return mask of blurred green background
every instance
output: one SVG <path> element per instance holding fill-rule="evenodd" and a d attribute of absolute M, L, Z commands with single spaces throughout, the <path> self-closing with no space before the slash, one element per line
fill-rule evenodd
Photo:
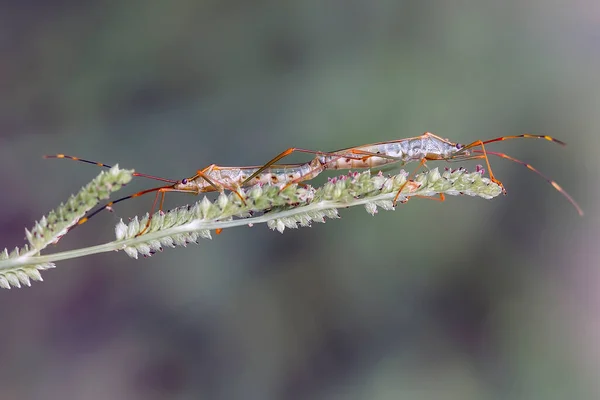
<path fill-rule="evenodd" d="M 558 192 L 524 167 L 498 158 L 491 160 L 496 176 L 504 182 L 509 194 L 490 201 L 450 196 L 444 204 L 418 199 L 372 217 L 358 207 L 341 211 L 342 219 L 279 234 L 260 226 L 227 230 L 210 241 L 135 261 L 122 254 L 106 254 L 62 262 L 31 288 L 0 292 L 0 399 L 596 399 L 599 394 L 600 347 L 599 190 L 595 183 L 600 143 L 600 5 L 591 0 L 565 2 L 529 1 L 358 0 L 248 1 L 241 0 L 90 2 L 26 0 L 0 4 L 0 165 L 2 169 L 2 245 L 23 245 L 23 230 L 98 174 L 96 167 L 73 162 L 41 159 L 42 154 L 67 153 L 178 180 L 207 165 L 259 165 L 290 146 L 327 150 L 433 132 L 461 143 L 526 132 L 553 135 L 568 142 L 566 149 L 544 141 L 518 140 L 488 146 L 527 161 L 557 181 L 579 201 L 587 214 L 582 219 Z M 149 211 L 152 197 L 126 201 L 67 236 L 52 250 L 59 251 L 111 240 L 116 221 Z M 156 184 L 139 178 L 120 193 L 130 193 Z M 168 207 L 193 202 L 195 197 L 168 195 Z"/>

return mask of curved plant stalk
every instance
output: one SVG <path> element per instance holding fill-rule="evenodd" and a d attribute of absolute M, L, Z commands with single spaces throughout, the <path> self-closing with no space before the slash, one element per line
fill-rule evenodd
<path fill-rule="evenodd" d="M 149 228 L 143 235 L 137 236 L 147 223 L 148 214 L 139 220 L 136 216 L 128 225 L 121 221 L 116 227 L 116 240 L 100 245 L 42 256 L 37 255 L 42 248 L 59 240 L 61 236 L 100 200 L 130 180 L 132 171 L 114 169 L 102 174 L 75 196 L 59 208 L 45 220 L 54 222 L 40 223 L 29 233 L 31 248 L 17 249 L 9 254 L 6 249 L 0 256 L 0 287 L 8 288 L 22 284 L 30 286 L 30 279 L 41 280 L 40 270 L 54 267 L 54 262 L 106 252 L 124 250 L 130 257 L 149 256 L 166 247 L 184 246 L 201 238 L 211 238 L 210 231 L 245 225 L 250 226 L 265 222 L 270 229 L 282 232 L 287 228 L 310 226 L 312 222 L 325 222 L 325 218 L 339 218 L 337 208 L 363 205 L 370 214 L 374 215 L 379 207 L 385 210 L 394 210 L 392 202 L 398 190 L 403 186 L 400 202 L 415 196 L 460 195 L 476 196 L 488 199 L 498 196 L 502 190 L 498 185 L 483 177 L 481 171 L 470 173 L 462 169 L 440 173 L 437 168 L 419 175 L 407 183 L 407 173 L 401 170 L 398 175 L 387 177 L 380 173 L 374 176 L 368 171 L 361 173 L 352 173 L 332 179 L 320 188 L 304 187 L 292 185 L 282 190 L 276 185 L 255 186 L 245 191 L 240 191 L 245 198 L 245 205 L 236 194 L 221 194 L 213 203 L 205 197 L 193 205 L 179 207 L 166 213 L 160 212 L 154 214 Z"/>
<path fill-rule="evenodd" d="M 5 264 L 9 265 L 16 262 L 14 267 L 0 268 L 0 288 L 18 287 L 22 284 L 30 286 L 30 279 L 42 281 L 40 271 L 56 267 L 51 261 L 31 263 L 27 261 L 33 258 L 49 245 L 57 243 L 82 217 L 102 200 L 108 199 L 111 193 L 118 190 L 132 179 L 133 170 L 122 170 L 116 165 L 107 171 L 103 171 L 93 180 L 76 194 L 71 196 L 66 203 L 61 203 L 59 207 L 37 221 L 31 230 L 25 229 L 26 237 L 29 243 L 20 248 L 16 248 L 10 252 L 5 248 L 0 254 L 0 265 Z"/>
<path fill-rule="evenodd" d="M 135 259 L 139 255 L 150 256 L 166 247 L 184 246 L 201 238 L 211 238 L 210 230 L 261 223 L 266 223 L 273 230 L 283 231 L 287 228 L 296 228 L 300 226 L 310 226 L 312 222 L 325 222 L 325 218 L 339 218 L 337 208 L 364 205 L 373 216 L 379 207 L 389 211 L 393 209 L 392 201 L 398 191 L 406 182 L 407 173 L 403 171 L 396 176 L 387 177 L 382 174 L 371 176 L 370 171 L 360 173 L 352 173 L 333 179 L 319 189 L 291 186 L 280 192 L 279 186 L 256 186 L 245 193 L 246 204 L 242 203 L 237 196 L 222 194 L 214 203 L 205 198 L 193 206 L 180 207 L 165 214 L 158 213 L 153 216 L 150 227 L 143 235 L 136 237 L 146 226 L 148 215 L 139 220 L 136 216 L 127 226 L 121 221 L 116 228 L 117 241 L 122 243 L 121 249 Z M 413 196 L 436 196 L 440 194 L 477 196 L 489 199 L 501 194 L 501 188 L 482 176 L 480 172 L 468 173 L 463 169 L 441 173 L 437 169 L 421 174 L 404 186 L 400 199 L 405 200 Z"/>

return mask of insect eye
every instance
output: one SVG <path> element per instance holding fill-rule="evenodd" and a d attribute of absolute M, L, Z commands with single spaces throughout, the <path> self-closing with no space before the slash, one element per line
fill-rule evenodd
<path fill-rule="evenodd" d="M 181 184 L 183 184 L 184 185 L 188 183 L 188 180 L 184 178 L 183 180 L 182 178 Z"/>

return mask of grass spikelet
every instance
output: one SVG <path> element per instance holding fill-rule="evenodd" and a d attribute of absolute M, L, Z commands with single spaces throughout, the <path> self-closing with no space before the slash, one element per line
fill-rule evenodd
<path fill-rule="evenodd" d="M 148 214 L 141 221 L 136 218 L 127 225 L 122 220 L 115 229 L 117 240 L 123 243 L 122 249 L 131 257 L 150 256 L 166 247 L 185 246 L 202 238 L 210 238 L 210 230 L 266 222 L 269 228 L 283 233 L 286 228 L 308 227 L 313 222 L 324 222 L 328 218 L 339 218 L 338 208 L 362 204 L 372 216 L 380 207 L 385 210 L 393 210 L 392 201 L 399 189 L 403 187 L 399 200 L 404 201 L 413 196 L 435 196 L 439 194 L 459 195 L 464 194 L 489 199 L 502 193 L 500 187 L 482 176 L 480 172 L 469 173 L 463 169 L 441 172 L 437 168 L 428 172 L 420 174 L 407 183 L 407 173 L 402 171 L 397 175 L 390 177 L 379 174 L 372 176 L 369 171 L 344 175 L 330 180 L 321 188 L 290 186 L 281 191 L 277 185 L 256 186 L 240 193 L 246 198 L 246 204 L 241 203 L 235 194 L 221 195 L 212 203 L 205 197 L 193 206 L 180 207 L 165 213 L 156 213 L 149 228 L 143 235 L 137 236 L 144 229 Z"/>
<path fill-rule="evenodd" d="M 128 225 L 121 221 L 115 228 L 116 240 L 109 243 L 47 255 L 39 256 L 39 248 L 31 248 L 27 245 L 10 253 L 6 250 L 0 254 L 0 287 L 17 287 L 30 284 L 30 280 L 42 280 L 39 271 L 54 267 L 54 262 L 106 252 L 122 250 L 131 257 L 148 257 L 168 247 L 186 246 L 190 243 L 197 243 L 200 238 L 211 239 L 210 231 L 238 226 L 251 226 L 265 222 L 269 228 L 283 233 L 287 228 L 309 227 L 314 222 L 324 222 L 328 219 L 339 218 L 338 209 L 361 205 L 373 216 L 379 209 L 394 210 L 392 202 L 398 190 L 403 188 L 398 200 L 402 202 L 413 196 L 435 196 L 439 194 L 476 196 L 488 199 L 498 196 L 502 191 L 500 187 L 477 172 L 470 173 L 461 168 L 457 170 L 445 170 L 442 174 L 436 169 L 417 175 L 413 180 L 407 182 L 407 172 L 401 171 L 395 176 L 385 176 L 381 173 L 372 176 L 369 171 L 361 173 L 352 173 L 331 179 L 320 188 L 291 185 L 282 190 L 276 185 L 255 186 L 239 192 L 245 199 L 245 204 L 234 194 L 219 196 L 213 203 L 205 197 L 193 205 L 179 207 L 166 213 L 161 212 L 154 214 L 150 226 L 143 235 L 138 235 L 146 225 L 148 215 L 141 218 L 135 217 Z M 112 178 L 86 186 L 83 190 L 93 197 L 101 198 L 130 180 L 132 171 L 122 171 L 125 175 Z M 34 241 L 36 246 L 46 246 L 60 238 L 60 232 L 76 223 L 81 217 L 79 213 L 72 210 L 69 218 L 59 226 L 56 222 L 49 231 L 53 236 L 40 242 Z M 45 234 L 51 218 L 47 217 L 34 228 Z M 84 209 L 93 202 L 87 203 L 83 197 Z"/>
<path fill-rule="evenodd" d="M 26 286 L 31 286 L 31 280 L 39 281 L 43 281 L 43 280 L 39 271 L 50 269 L 55 267 L 54 263 L 49 262 L 43 263 L 19 266 L 11 269 L 0 271 L 0 288 L 10 289 L 12 287 L 20 288 L 22 284 Z M 23 249 L 27 250 L 28 245 L 21 249 L 17 247 L 10 254 L 6 248 L 0 254 L 0 261 L 21 257 L 21 253 Z"/>
<path fill-rule="evenodd" d="M 84 187 L 75 195 L 71 195 L 69 199 L 47 215 L 42 217 L 34 226 L 31 230 L 25 229 L 26 237 L 29 243 L 31 251 L 39 252 L 49 245 L 57 243 L 64 234 L 94 207 L 102 200 L 108 199 L 112 192 L 118 191 L 121 187 L 131 181 L 133 170 L 120 170 L 117 165 L 106 171 L 102 171 L 97 177 Z"/>
<path fill-rule="evenodd" d="M 56 267 L 52 262 L 40 263 L 22 264 L 16 267 L 10 267 L 10 263 L 16 260 L 27 260 L 27 258 L 38 254 L 49 245 L 57 243 L 68 231 L 74 225 L 101 200 L 108 199 L 111 193 L 118 190 L 132 179 L 133 170 L 122 170 L 116 165 L 107 171 L 103 171 L 93 180 L 65 202 L 35 223 L 32 229 L 25 229 L 26 238 L 29 243 L 10 252 L 6 248 L 0 255 L 0 288 L 20 287 L 22 285 L 30 286 L 30 279 L 42 281 L 39 271 Z"/>

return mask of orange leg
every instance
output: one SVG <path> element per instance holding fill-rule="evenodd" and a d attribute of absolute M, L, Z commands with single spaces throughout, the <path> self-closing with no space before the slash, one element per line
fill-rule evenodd
<path fill-rule="evenodd" d="M 522 135 L 509 135 L 484 141 L 478 140 L 464 146 L 452 157 L 448 161 L 472 159 L 481 158 L 485 159 L 489 171 L 490 179 L 501 187 L 504 194 L 506 194 L 506 190 L 500 181 L 496 179 L 491 169 L 485 145 L 496 142 L 514 139 L 524 138 L 531 139 L 541 139 L 556 143 L 565 147 L 566 143 L 547 135 L 520 134 Z M 491 154 L 514 161 L 523 165 L 528 166 L 528 164 L 501 153 L 489 152 Z M 477 153 L 483 153 L 479 156 L 463 156 L 470 148 L 481 147 L 481 150 L 476 150 Z M 564 195 L 580 210 L 578 206 L 577 206 L 567 193 L 557 188 Z M 548 181 L 556 188 L 554 182 L 544 177 Z M 540 175 L 544 176 L 536 170 L 528 167 Z"/>
<path fill-rule="evenodd" d="M 491 154 L 514 162 L 522 165 L 540 176 L 545 180 L 567 199 L 576 209 L 579 215 L 582 216 L 585 214 L 577 202 L 555 181 L 547 177 L 534 167 L 527 163 L 507 155 L 507 154 L 489 151 L 487 151 L 487 154 Z M 479 155 L 473 156 L 470 158 L 484 158 L 483 154 Z M 475 150 L 476 153 L 480 153 L 481 151 Z"/>
<path fill-rule="evenodd" d="M 143 230 L 137 233 L 135 236 L 136 237 L 143 235 L 148 229 L 150 226 L 158 198 L 160 192 L 161 198 L 161 199 L 159 207 L 159 212 L 162 211 L 165 195 L 166 190 L 161 190 L 159 189 L 156 193 L 155 198 L 153 202 L 152 207 L 148 215 L 148 220 Z"/>
<path fill-rule="evenodd" d="M 279 161 L 295 152 L 298 152 L 314 154 L 324 154 L 317 151 L 309 150 L 298 148 L 289 148 L 282 152 L 270 160 L 261 167 L 255 172 L 242 182 L 242 185 L 252 181 L 256 177 L 262 173 L 269 168 L 275 165 Z"/>
<path fill-rule="evenodd" d="M 419 195 L 409 196 L 405 199 L 399 202 L 402 204 L 406 204 L 409 201 L 411 197 L 416 197 L 440 202 L 444 202 L 445 200 L 445 195 L 441 193 L 435 196 L 437 197 L 432 197 Z"/>
<path fill-rule="evenodd" d="M 445 196 L 443 193 L 439 193 L 436 197 L 433 197 L 418 195 L 412 197 L 417 197 L 426 199 L 440 202 L 444 202 L 445 200 Z"/>
<path fill-rule="evenodd" d="M 407 178 L 406 182 L 400 187 L 393 201 L 393 206 L 395 207 L 398 201 L 398 199 L 401 193 L 404 188 L 411 180 L 415 175 L 418 170 L 423 166 L 425 166 L 427 160 L 428 159 L 424 158 L 419 162 L 419 164 Z M 408 202 L 408 197 L 407 200 Z"/>
<path fill-rule="evenodd" d="M 583 211 L 576 201 L 555 181 L 548 178 L 538 170 L 529 164 L 503 153 L 487 151 L 484 146 L 486 144 L 510 139 L 525 138 L 543 139 L 549 141 L 562 145 L 567 145 L 563 142 L 547 135 L 538 135 L 522 134 L 524 135 L 507 136 L 484 141 L 477 141 L 465 146 L 455 155 L 446 161 L 455 161 L 471 159 L 485 159 L 487 165 L 490 172 L 490 179 L 501 186 L 504 195 L 506 191 L 502 184 L 495 178 L 490 167 L 488 158 L 488 154 L 494 155 L 498 157 L 506 159 L 522 165 L 539 175 L 565 197 L 575 208 L 580 216 L 583 216 Z M 475 147 L 480 147 L 483 149 L 472 151 L 480 155 L 470 155 L 466 156 L 461 153 Z"/>
<path fill-rule="evenodd" d="M 495 177 L 491 168 L 485 147 L 484 142 L 479 140 L 467 145 L 466 148 L 481 147 L 482 157 L 485 161 L 489 172 L 490 180 L 496 184 L 501 187 L 503 193 L 506 194 L 506 191 L 502 183 L 497 179 Z M 500 140 L 507 140 L 502 138 L 497 139 Z M 510 138 L 509 136 L 504 138 Z M 522 136 L 525 137 L 527 136 Z"/>

